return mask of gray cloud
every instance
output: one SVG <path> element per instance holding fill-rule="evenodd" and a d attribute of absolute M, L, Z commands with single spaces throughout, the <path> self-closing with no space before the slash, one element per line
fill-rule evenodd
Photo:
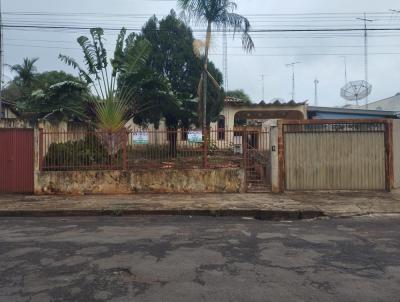
<path fill-rule="evenodd" d="M 229 39 L 229 85 L 231 89 L 241 88 L 248 92 L 256 102 L 261 99 L 261 74 L 268 74 L 265 80 L 265 90 L 266 100 L 277 97 L 289 99 L 291 90 L 291 71 L 284 64 L 296 61 L 303 62 L 296 67 L 296 100 L 314 100 L 314 78 L 319 77 L 319 94 L 320 106 L 334 106 L 346 104 L 339 96 L 339 91 L 344 82 L 344 73 L 343 60 L 339 54 L 363 53 L 363 39 L 361 31 L 351 34 L 332 34 L 334 38 L 327 38 L 327 34 L 284 33 L 265 34 L 255 33 L 256 51 L 251 55 L 246 55 L 241 51 L 238 36 L 235 40 Z M 38 22 L 82 24 L 83 23 L 98 26 L 108 25 L 113 27 L 128 26 L 140 27 L 153 13 L 160 17 L 169 13 L 171 8 L 177 9 L 174 1 L 106 0 L 71 0 L 67 1 L 41 0 L 5 0 L 3 4 L 3 12 L 30 11 L 85 13 L 100 14 L 72 17 L 48 17 L 34 18 Z M 286 2 L 267 0 L 238 0 L 239 13 L 246 15 L 253 21 L 253 28 L 288 27 L 309 25 L 315 27 L 327 24 L 325 19 L 318 22 L 300 18 L 295 23 L 293 18 L 271 18 L 260 14 L 306 13 L 329 12 L 351 13 L 360 12 L 367 8 L 369 12 L 387 12 L 391 8 L 396 8 L 399 0 L 358 0 L 348 1 L 342 0 L 328 1 L 306 0 L 291 1 L 290 5 Z M 73 72 L 56 58 L 60 52 L 79 58 L 81 54 L 75 42 L 77 35 L 88 33 L 84 30 L 71 32 L 17 31 L 5 30 L 5 62 L 9 64 L 19 63 L 23 57 L 40 57 L 39 70 L 62 69 Z M 400 55 L 370 55 L 370 81 L 374 86 L 370 101 L 390 96 L 400 91 Z M 400 52 L 399 31 L 384 38 L 375 33 L 370 40 L 370 53 Z M 364 79 L 362 55 L 353 56 L 347 55 L 349 80 Z M 221 34 L 216 34 L 214 38 L 214 47 L 211 59 L 222 69 L 222 49 Z M 400 16 L 375 22 L 380 25 L 400 26 Z M 102 17 L 102 14 L 128 14 L 144 15 L 139 19 L 120 17 Z M 5 16 L 8 22 L 21 23 L 33 20 L 31 16 L 16 20 L 14 16 Z M 331 25 L 349 24 L 359 26 L 363 24 L 334 18 Z M 117 32 L 107 32 L 108 48 L 112 48 Z M 331 55 L 303 56 L 310 53 Z M 7 77 L 12 76 L 6 71 Z"/>

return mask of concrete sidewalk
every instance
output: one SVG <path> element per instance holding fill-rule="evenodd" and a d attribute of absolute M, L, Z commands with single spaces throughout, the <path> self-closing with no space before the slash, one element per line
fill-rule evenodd
<path fill-rule="evenodd" d="M 310 218 L 322 216 L 337 217 L 347 217 L 371 214 L 400 214 L 400 190 L 391 193 L 377 192 L 325 192 L 270 194 L 148 194 L 101 196 L 92 195 L 82 196 L 35 196 L 13 195 L 0 195 L 0 216 L 81 216 L 104 215 L 144 215 L 148 214 L 171 215 L 204 215 L 227 216 L 249 216 L 264 219 L 293 219 Z"/>

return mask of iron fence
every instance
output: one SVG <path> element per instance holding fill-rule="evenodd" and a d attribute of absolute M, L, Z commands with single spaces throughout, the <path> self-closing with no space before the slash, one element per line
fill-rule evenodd
<path fill-rule="evenodd" d="M 216 130 L 198 131 L 180 129 L 176 130 L 152 130 L 134 129 L 117 134 L 113 134 L 97 131 L 76 130 L 71 131 L 47 132 L 40 130 L 40 140 L 39 144 L 40 166 L 41 170 L 50 171 L 86 170 L 169 169 L 218 168 L 238 167 L 243 166 L 247 148 L 268 149 L 268 137 L 266 132 L 242 129 L 222 129 Z"/>

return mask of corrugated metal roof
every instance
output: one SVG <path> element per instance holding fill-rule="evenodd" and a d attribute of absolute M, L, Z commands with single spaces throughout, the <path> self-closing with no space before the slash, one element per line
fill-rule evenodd
<path fill-rule="evenodd" d="M 308 108 L 308 112 L 320 112 L 331 113 L 352 114 L 368 115 L 385 116 L 399 116 L 400 112 L 393 111 L 377 110 L 358 109 L 350 108 L 323 107 L 309 106 Z"/>

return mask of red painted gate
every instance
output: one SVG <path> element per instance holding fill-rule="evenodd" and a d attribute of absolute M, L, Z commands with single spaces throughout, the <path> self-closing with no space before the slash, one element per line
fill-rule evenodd
<path fill-rule="evenodd" d="M 0 129 L 0 193 L 33 193 L 34 189 L 34 134 L 33 129 Z"/>

